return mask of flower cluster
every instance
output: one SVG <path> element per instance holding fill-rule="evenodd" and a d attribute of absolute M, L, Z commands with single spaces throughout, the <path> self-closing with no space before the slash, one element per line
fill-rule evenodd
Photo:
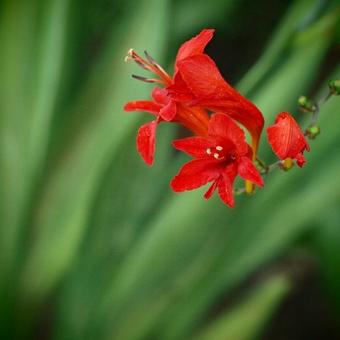
<path fill-rule="evenodd" d="M 206 46 L 214 35 L 214 29 L 205 29 L 196 36 L 182 45 L 177 54 L 172 78 L 146 51 L 144 59 L 133 50 L 129 50 L 126 60 L 133 60 L 144 69 L 153 73 L 153 78 L 147 78 L 133 75 L 134 78 L 159 85 L 153 89 L 150 100 L 131 101 L 124 106 L 125 111 L 140 111 L 152 113 L 154 119 L 140 127 L 137 134 L 137 150 L 148 166 L 153 164 L 155 151 L 157 126 L 164 122 L 173 122 L 181 125 L 191 132 L 193 136 L 173 141 L 173 147 L 186 153 L 194 158 L 183 166 L 171 182 L 171 188 L 176 192 L 195 189 L 212 182 L 204 197 L 209 199 L 216 189 L 222 201 L 230 207 L 234 206 L 233 184 L 237 175 L 246 181 L 245 191 L 249 193 L 253 191 L 255 185 L 261 188 L 264 184 L 260 172 L 256 165 L 259 142 L 264 125 L 264 117 L 258 108 L 229 84 L 222 76 L 215 63 L 204 51 Z M 310 149 L 303 132 L 290 114 L 285 112 L 278 115 L 274 124 L 267 129 L 268 140 L 274 152 L 282 162 L 295 160 L 300 168 L 305 162 L 303 152 Z M 251 140 L 248 145 L 244 129 L 249 132 Z"/>

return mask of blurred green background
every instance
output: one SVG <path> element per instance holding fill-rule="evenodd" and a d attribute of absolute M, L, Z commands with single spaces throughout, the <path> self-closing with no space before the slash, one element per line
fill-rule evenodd
<path fill-rule="evenodd" d="M 302 169 L 294 169 L 288 173 L 277 172 L 268 177 L 265 189 L 250 197 L 238 197 L 236 209 L 228 209 L 216 197 L 208 201 L 202 199 L 202 190 L 177 195 L 171 192 L 168 182 L 187 158 L 171 149 L 171 140 L 181 132 L 171 124 L 159 126 L 156 164 L 150 169 L 141 161 L 135 149 L 136 128 L 150 117 L 146 114 L 124 113 L 122 107 L 127 100 L 148 99 L 150 87 L 131 78 L 132 73 L 141 74 L 135 65 L 123 63 L 126 51 L 132 47 L 141 52 L 146 49 L 170 72 L 178 46 L 204 28 L 215 27 L 217 32 L 207 51 L 216 61 L 225 77 L 260 107 L 270 125 L 279 111 L 296 112 L 297 96 L 304 94 L 318 98 L 327 92 L 327 81 L 340 76 L 340 7 L 338 1 L 306 0 L 135 0 L 0 0 L 0 339 L 148 339 L 250 340 L 340 339 L 340 98 L 331 98 L 322 108 L 320 118 L 321 135 L 312 143 L 307 165 Z M 259 154 L 269 163 L 274 157 L 264 142 Z M 302 124 L 309 117 L 299 113 L 298 118 Z"/>

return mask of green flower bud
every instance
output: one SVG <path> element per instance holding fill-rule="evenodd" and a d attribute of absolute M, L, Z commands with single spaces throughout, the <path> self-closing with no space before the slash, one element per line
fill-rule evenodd
<path fill-rule="evenodd" d="M 336 79 L 338 80 L 333 80 L 328 83 L 329 88 L 332 94 L 335 95 L 340 95 L 340 79 Z"/>
<path fill-rule="evenodd" d="M 304 112 L 314 112 L 317 108 L 316 104 L 310 99 L 308 97 L 304 96 L 300 96 L 298 99 L 298 101 L 299 109 Z"/>
<path fill-rule="evenodd" d="M 321 134 L 320 133 L 320 128 L 318 126 L 314 125 L 310 125 L 307 129 L 307 136 L 311 139 L 315 139 L 317 135 Z"/>

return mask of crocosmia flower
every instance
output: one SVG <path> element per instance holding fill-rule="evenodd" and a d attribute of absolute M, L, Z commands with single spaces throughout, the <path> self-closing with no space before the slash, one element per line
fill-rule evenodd
<path fill-rule="evenodd" d="M 290 158 L 296 160 L 298 166 L 302 167 L 306 161 L 303 153 L 305 150 L 309 151 L 310 149 L 308 144 L 301 129 L 295 120 L 290 114 L 286 112 L 281 112 L 277 117 L 274 124 L 267 128 L 268 141 L 271 146 L 273 151 L 279 159 L 284 160 Z"/>
<path fill-rule="evenodd" d="M 126 60 L 133 60 L 144 69 L 153 73 L 157 77 L 153 78 L 147 78 L 134 75 L 136 79 L 151 83 L 158 83 L 164 86 L 163 88 L 156 87 L 152 92 L 152 101 L 146 100 L 128 102 L 124 107 L 124 111 L 143 111 L 151 113 L 157 116 L 155 120 L 142 126 L 139 130 L 137 136 L 137 148 L 141 156 L 147 164 L 152 165 L 154 157 L 156 128 L 159 123 L 163 121 L 179 123 L 195 134 L 200 135 L 206 135 L 209 118 L 208 112 L 203 107 L 199 107 L 195 105 L 185 105 L 179 100 L 175 100 L 168 95 L 168 87 L 172 85 L 173 80 L 159 64 L 145 51 L 146 58 L 141 58 L 132 48 L 128 53 Z M 177 54 L 175 65 L 175 70 L 177 70 L 177 63 L 186 58 L 203 53 L 205 47 L 212 37 L 214 30 L 207 29 L 202 31 L 199 35 L 184 43 L 180 48 Z"/>
<path fill-rule="evenodd" d="M 195 159 L 185 164 L 171 182 L 172 189 L 176 192 L 181 192 L 198 188 L 210 182 L 213 182 L 204 196 L 206 199 L 210 198 L 216 189 L 222 201 L 230 207 L 234 207 L 233 184 L 237 175 L 261 187 L 263 186 L 263 181 L 257 169 L 254 165 L 251 159 L 252 153 L 250 146 L 246 143 L 244 131 L 230 118 L 226 115 L 222 113 L 217 113 L 212 115 L 208 128 L 208 136 L 204 137 L 199 136 L 195 136 L 177 140 L 173 142 L 174 147 L 182 151 L 195 158 Z"/>

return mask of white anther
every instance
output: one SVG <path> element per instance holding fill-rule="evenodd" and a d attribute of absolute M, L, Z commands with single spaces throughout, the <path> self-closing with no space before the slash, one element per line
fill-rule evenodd
<path fill-rule="evenodd" d="M 125 56 L 124 61 L 127 62 L 132 59 L 132 58 L 134 51 L 132 48 L 127 51 L 127 55 Z"/>
<path fill-rule="evenodd" d="M 223 147 L 218 145 L 217 147 L 216 145 L 216 150 L 218 151 L 222 151 L 223 149 Z"/>
<path fill-rule="evenodd" d="M 213 155 L 215 159 L 219 159 L 219 154 L 218 153 L 214 153 L 214 155 Z"/>
<path fill-rule="evenodd" d="M 211 155 L 212 152 L 210 148 L 208 148 L 207 150 L 206 148 L 206 153 L 209 155 Z"/>

